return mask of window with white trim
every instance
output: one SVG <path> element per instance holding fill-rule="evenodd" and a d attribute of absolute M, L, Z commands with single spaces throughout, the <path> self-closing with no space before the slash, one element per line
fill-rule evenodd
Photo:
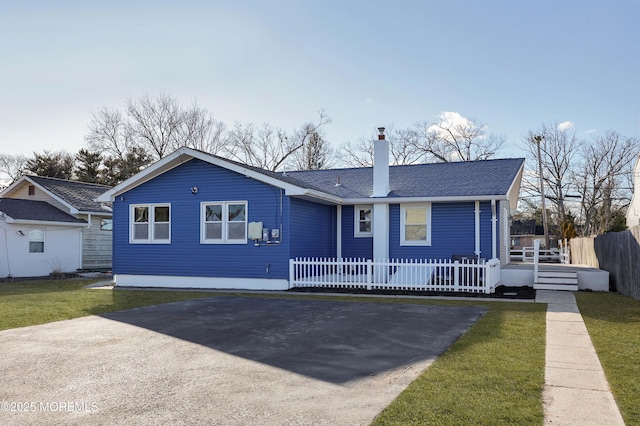
<path fill-rule="evenodd" d="M 373 235 L 372 229 L 373 225 L 372 216 L 373 218 L 373 210 L 372 205 L 355 205 L 354 208 L 354 237 L 372 237 Z"/>
<path fill-rule="evenodd" d="M 431 245 L 431 203 L 425 203 L 423 204 L 404 204 L 400 206 L 400 244 L 404 246 Z"/>
<path fill-rule="evenodd" d="M 44 229 L 32 229 L 28 231 L 29 243 L 29 253 L 44 253 L 45 231 Z"/>
<path fill-rule="evenodd" d="M 100 229 L 106 231 L 112 231 L 112 219 L 110 218 L 101 218 L 100 221 Z"/>
<path fill-rule="evenodd" d="M 170 243 L 170 204 L 138 204 L 130 206 L 130 243 Z"/>
<path fill-rule="evenodd" d="M 201 203 L 201 243 L 210 244 L 247 244 L 247 201 L 228 201 L 226 202 L 205 202 Z"/>

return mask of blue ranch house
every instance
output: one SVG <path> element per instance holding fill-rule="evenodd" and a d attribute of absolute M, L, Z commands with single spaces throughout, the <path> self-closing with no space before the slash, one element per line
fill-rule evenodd
<path fill-rule="evenodd" d="M 301 286 L 491 292 L 499 284 L 500 268 L 509 258 L 509 218 L 517 203 L 525 159 L 507 159 L 395 166 L 389 166 L 388 142 L 382 133 L 375 142 L 374 167 L 288 172 L 270 172 L 188 148 L 181 148 L 98 197 L 97 201 L 113 204 L 113 272 L 116 285 L 140 287 L 226 288 L 282 290 Z"/>

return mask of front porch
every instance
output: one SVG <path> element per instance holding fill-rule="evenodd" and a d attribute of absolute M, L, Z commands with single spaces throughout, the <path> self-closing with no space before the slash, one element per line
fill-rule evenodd
<path fill-rule="evenodd" d="M 577 290 L 605 291 L 609 291 L 609 273 L 605 271 L 585 265 L 539 263 L 538 268 L 540 273 L 549 273 L 558 274 L 575 273 L 577 276 Z M 535 282 L 535 265 L 531 263 L 513 262 L 502 266 L 501 271 L 501 283 L 508 286 L 525 286 L 534 287 Z"/>

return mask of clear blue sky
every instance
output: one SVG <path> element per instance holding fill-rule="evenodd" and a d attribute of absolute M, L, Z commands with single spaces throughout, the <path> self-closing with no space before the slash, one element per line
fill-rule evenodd
<path fill-rule="evenodd" d="M 326 128 L 326 137 L 335 145 L 370 134 L 380 125 L 402 127 L 424 120 L 434 122 L 442 111 L 452 111 L 488 124 L 490 131 L 508 137 L 503 156 L 524 155 L 515 148 L 526 132 L 550 121 L 571 122 L 579 136 L 611 129 L 628 136 L 638 136 L 640 115 L 640 0 L 554 1 L 293 1 L 58 1 L 0 0 L 0 153 L 29 155 L 46 150 L 76 151 L 82 147 L 92 112 L 104 107 L 123 108 L 127 98 L 163 91 L 188 104 L 195 100 L 226 123 L 266 122 L 289 130 L 317 117 L 316 111 L 322 108 L 334 119 Z"/>

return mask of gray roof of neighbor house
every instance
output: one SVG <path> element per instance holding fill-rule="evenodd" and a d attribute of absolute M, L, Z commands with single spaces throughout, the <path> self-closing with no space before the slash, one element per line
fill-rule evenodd
<path fill-rule="evenodd" d="M 0 211 L 14 220 L 21 220 L 38 221 L 53 222 L 74 223 L 87 224 L 85 220 L 77 218 L 57 208 L 46 202 L 42 201 L 29 200 L 5 198 L 0 198 Z"/>
<path fill-rule="evenodd" d="M 66 180 L 54 178 L 28 175 L 26 177 L 60 198 L 77 210 L 83 212 L 106 212 L 105 208 L 99 203 L 94 201 L 98 196 L 111 188 L 111 187 L 104 185 Z"/>
<path fill-rule="evenodd" d="M 389 167 L 389 183 L 390 191 L 387 197 L 462 197 L 504 195 L 509 191 L 525 160 L 521 158 L 515 159 L 499 159 L 464 162 L 456 162 L 393 166 Z M 373 168 L 336 169 L 288 172 L 286 176 L 305 183 L 310 187 L 343 198 L 362 198 L 371 197 L 373 182 Z"/>

